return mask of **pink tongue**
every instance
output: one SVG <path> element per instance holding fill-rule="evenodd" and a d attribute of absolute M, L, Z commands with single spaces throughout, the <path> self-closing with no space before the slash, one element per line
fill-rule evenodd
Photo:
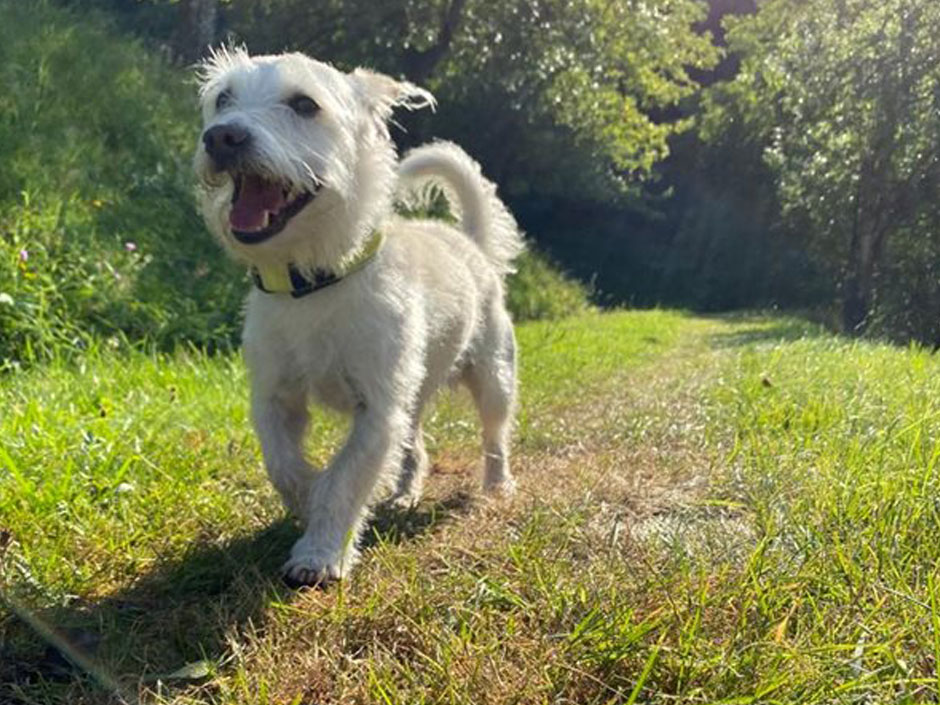
<path fill-rule="evenodd" d="M 237 199 L 233 204 L 230 215 L 230 225 L 237 230 L 256 230 L 262 228 L 265 224 L 265 211 L 274 213 L 280 210 L 285 204 L 282 188 L 278 183 L 268 181 L 257 175 L 247 175 L 242 178 L 242 183 Z"/>

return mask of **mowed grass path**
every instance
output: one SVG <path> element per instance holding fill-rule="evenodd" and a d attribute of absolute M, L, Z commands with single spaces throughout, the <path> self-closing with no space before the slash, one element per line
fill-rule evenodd
<path fill-rule="evenodd" d="M 521 326 L 522 402 L 514 453 L 520 492 L 510 501 L 487 500 L 477 492 L 477 421 L 462 395 L 444 395 L 427 424 L 434 466 L 426 498 L 413 512 L 378 510 L 360 564 L 349 581 L 329 591 L 292 592 L 280 584 L 278 569 L 298 532 L 267 484 L 247 418 L 247 379 L 238 357 L 96 353 L 84 361 L 0 378 L 0 703 L 115 703 L 114 689 L 128 702 L 301 704 L 353 702 L 404 703 L 881 703 L 934 702 L 940 695 L 940 513 L 937 466 L 940 450 L 940 361 L 927 351 L 842 340 L 795 320 L 753 317 L 706 319 L 665 312 L 606 314 Z M 309 453 L 322 464 L 343 436 L 341 421 L 317 414 Z M 72 667 L 37 634 L 48 629 L 87 659 Z"/>

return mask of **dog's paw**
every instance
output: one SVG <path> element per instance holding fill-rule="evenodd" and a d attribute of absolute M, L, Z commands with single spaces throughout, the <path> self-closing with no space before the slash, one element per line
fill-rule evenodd
<path fill-rule="evenodd" d="M 513 477 L 509 476 L 505 476 L 493 481 L 489 477 L 484 481 L 483 488 L 484 492 L 488 495 L 495 498 L 508 498 L 513 496 L 516 491 L 516 483 Z"/>
<path fill-rule="evenodd" d="M 286 584 L 293 589 L 308 587 L 323 589 L 335 582 L 344 578 L 348 569 L 349 555 L 345 561 L 342 554 L 337 555 L 310 545 L 303 537 L 293 547 L 290 558 L 283 567 L 283 577 Z"/>
<path fill-rule="evenodd" d="M 420 492 L 415 493 L 410 492 L 402 494 L 396 493 L 388 499 L 386 503 L 389 507 L 397 510 L 406 511 L 414 509 L 420 502 L 421 496 Z"/>
<path fill-rule="evenodd" d="M 283 575 L 283 581 L 286 586 L 293 590 L 299 590 L 309 588 L 325 590 L 331 585 L 339 580 L 339 576 L 333 575 L 332 571 L 325 567 L 303 568 L 295 566 L 291 568 L 285 568 Z"/>

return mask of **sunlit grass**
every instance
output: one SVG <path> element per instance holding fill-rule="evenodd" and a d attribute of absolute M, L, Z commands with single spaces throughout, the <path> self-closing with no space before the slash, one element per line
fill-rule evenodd
<path fill-rule="evenodd" d="M 157 561 L 174 558 L 202 534 L 218 539 L 256 530 L 282 512 L 260 468 L 260 454 L 247 417 L 247 378 L 240 358 L 185 351 L 171 356 L 111 353 L 104 346 L 77 364 L 62 362 L 3 378 L 0 396 L 4 412 L 0 424 L 0 525 L 12 530 L 32 576 L 50 599 L 105 591 Z M 665 312 L 628 316 L 587 316 L 555 323 L 535 323 L 520 327 L 522 382 L 521 443 L 540 443 L 552 434 L 552 416 L 620 368 L 646 360 L 676 338 L 682 317 Z M 450 394 L 432 412 L 428 430 L 434 447 L 476 448 L 478 425 L 465 396 Z M 309 447 L 310 455 L 322 464 L 341 439 L 342 420 L 319 412 L 313 418 Z"/>
<path fill-rule="evenodd" d="M 97 352 L 80 364 L 60 363 L 4 377 L 0 383 L 0 526 L 13 537 L 2 556 L 4 591 L 79 645 L 128 691 L 148 701 L 244 703 L 375 702 L 441 703 L 925 702 L 937 699 L 937 561 L 940 363 L 928 351 L 842 340 L 796 320 L 767 318 L 703 319 L 665 312 L 603 314 L 520 326 L 523 403 L 515 445 L 520 494 L 512 503 L 486 503 L 476 492 L 477 430 L 471 407 L 459 396 L 445 395 L 432 412 L 428 429 L 436 465 L 425 501 L 414 512 L 379 511 L 361 564 L 348 583 L 329 592 L 292 593 L 278 583 L 278 568 L 296 534 L 267 484 L 248 422 L 246 374 L 238 357 Z M 0 615 L 0 702 L 106 702 L 109 696 L 82 670 L 59 667 L 33 629 Z M 318 413 L 309 454 L 322 463 L 341 439 L 342 422 Z"/>

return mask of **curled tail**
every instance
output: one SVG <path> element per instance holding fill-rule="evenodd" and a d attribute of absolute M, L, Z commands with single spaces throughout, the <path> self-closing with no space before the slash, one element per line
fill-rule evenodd
<path fill-rule="evenodd" d="M 497 195 L 495 185 L 482 175 L 480 165 L 455 144 L 448 142 L 435 142 L 410 150 L 399 164 L 399 175 L 404 187 L 415 193 L 420 193 L 421 187 L 432 185 L 442 189 L 455 216 L 459 218 L 461 229 L 476 242 L 496 268 L 503 273 L 513 272 L 512 262 L 524 248 L 524 242 L 514 219 Z"/>

